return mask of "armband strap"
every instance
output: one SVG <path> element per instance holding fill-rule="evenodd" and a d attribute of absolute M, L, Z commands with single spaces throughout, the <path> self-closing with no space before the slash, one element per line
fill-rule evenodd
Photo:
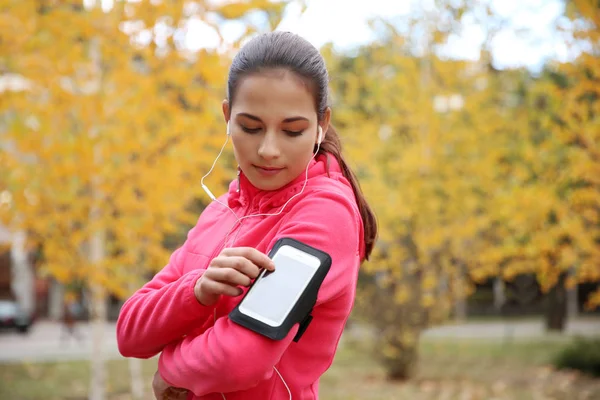
<path fill-rule="evenodd" d="M 293 340 L 294 342 L 298 342 L 308 327 L 313 318 L 313 317 L 310 313 L 301 321 L 299 329 L 295 336 Z"/>

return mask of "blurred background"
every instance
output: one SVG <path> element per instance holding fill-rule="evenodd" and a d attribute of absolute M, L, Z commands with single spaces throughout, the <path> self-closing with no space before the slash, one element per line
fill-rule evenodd
<path fill-rule="evenodd" d="M 379 219 L 380 237 L 374 256 L 361 270 L 356 303 L 333 365 L 321 381 L 321 399 L 600 399 L 600 3 L 596 0 L 430 0 L 418 1 L 264 0 L 226 1 L 128 0 L 0 0 L 0 325 L 0 399 L 147 399 L 157 360 L 125 360 L 116 350 L 115 321 L 123 301 L 164 266 L 209 201 L 199 184 L 222 146 L 224 129 L 221 112 L 229 64 L 239 47 L 259 32 L 288 29 L 305 37 L 321 50 L 329 68 L 333 122 L 343 139 L 344 151 Z M 208 181 L 216 194 L 235 177 L 235 163 L 230 146 Z"/>

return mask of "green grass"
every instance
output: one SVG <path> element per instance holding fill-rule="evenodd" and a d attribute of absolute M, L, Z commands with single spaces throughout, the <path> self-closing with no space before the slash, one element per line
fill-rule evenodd
<path fill-rule="evenodd" d="M 458 324 L 469 323 L 481 323 L 496 322 L 500 323 L 521 322 L 526 322 L 545 323 L 545 318 L 543 315 L 531 314 L 526 314 L 524 315 L 510 315 L 506 316 L 498 315 L 488 315 L 468 316 L 465 321 L 454 321 L 450 320 L 446 322 L 449 324 L 458 323 Z M 578 321 L 597 321 L 599 317 L 597 314 L 593 314 L 579 314 L 576 318 L 569 320 L 569 322 Z"/>
<path fill-rule="evenodd" d="M 488 340 L 471 341 L 452 339 L 430 339 L 422 342 L 420 349 L 421 357 L 415 378 L 408 382 L 391 382 L 386 379 L 384 371 L 370 354 L 369 345 L 362 343 L 349 343 L 338 353 L 334 365 L 322 379 L 321 398 L 328 400 L 338 400 L 367 399 L 371 400 L 398 399 L 433 400 L 442 399 L 502 399 L 531 400 L 538 399 L 571 400 L 600 398 L 600 381 L 572 372 L 558 372 L 548 367 L 555 353 L 567 344 L 565 340 L 546 339 L 534 341 L 515 341 L 507 343 Z"/>
<path fill-rule="evenodd" d="M 571 372 L 557 372 L 548 366 L 552 358 L 567 342 L 558 340 L 516 341 L 505 343 L 494 341 L 439 340 L 429 339 L 420 345 L 421 357 L 416 377 L 408 382 L 391 382 L 386 379 L 384 371 L 373 356 L 370 343 L 345 341 L 341 346 L 333 365 L 321 380 L 320 398 L 326 400 L 375 400 L 404 399 L 419 400 L 458 399 L 483 400 L 491 399 L 522 400 L 547 399 L 562 400 L 595 399 L 600 398 L 600 381 Z M 0 365 L 0 399 L 21 400 L 85 400 L 89 374 L 89 364 L 85 362 Z M 108 390 L 110 400 L 128 400 L 129 373 L 127 360 L 108 361 Z M 156 368 L 156 359 L 143 361 L 145 377 L 148 384 Z"/>
<path fill-rule="evenodd" d="M 6 364 L 0 365 L 0 399 L 21 400 L 35 400 L 39 399 L 52 400 L 85 400 L 90 376 L 90 366 L 88 361 L 75 361 L 73 362 Z M 111 399 L 128 399 L 129 377 L 128 361 L 124 359 L 107 361 L 107 388 Z M 151 382 L 151 378 L 156 370 L 157 359 L 143 360 L 143 370 L 147 382 Z"/>

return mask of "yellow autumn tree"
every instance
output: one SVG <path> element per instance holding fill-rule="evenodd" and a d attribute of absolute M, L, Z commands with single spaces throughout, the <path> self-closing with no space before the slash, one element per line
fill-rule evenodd
<path fill-rule="evenodd" d="M 544 128 L 549 130 L 564 149 L 565 162 L 569 167 L 559 178 L 564 190 L 564 197 L 566 205 L 571 214 L 577 215 L 577 222 L 566 223 L 569 235 L 561 247 L 562 251 L 558 258 L 558 264 L 564 269 L 569 268 L 573 271 L 567 284 L 572 285 L 578 282 L 600 282 L 600 27 L 600 10 L 597 3 L 591 0 L 575 0 L 567 3 L 566 14 L 573 21 L 576 28 L 568 44 L 574 52 L 579 52 L 578 57 L 572 62 L 558 65 L 555 71 L 555 78 L 540 89 L 551 107 L 552 118 L 543 119 Z M 588 308 L 600 307 L 600 289 L 588 299 Z M 556 280 L 556 274 L 549 273 L 551 280 Z"/>
<path fill-rule="evenodd" d="M 188 209 L 195 199 L 202 197 L 200 179 L 208 170 L 224 139 L 220 104 L 224 96 L 230 50 L 255 31 L 276 27 L 287 3 L 260 0 L 235 3 L 164 1 L 116 2 L 109 7 L 78 1 L 25 1 L 1 0 L 0 5 L 0 72 L 5 76 L 25 83 L 18 87 L 10 86 L 3 91 L 0 106 L 0 185 L 0 192 L 9 200 L 2 203 L 0 222 L 15 230 L 25 229 L 30 235 L 31 244 L 42 247 L 44 272 L 63 283 L 83 282 L 90 291 L 94 329 L 90 399 L 103 399 L 105 395 L 102 349 L 107 294 L 125 297 L 143 281 L 144 275 L 159 270 L 169 257 L 164 244 L 166 236 L 195 223 L 198 215 Z M 221 40 L 216 49 L 189 50 L 186 44 L 185 34 L 187 23 L 205 23 L 220 37 L 220 22 L 236 19 L 246 30 L 231 47 Z M 222 168 L 217 168 L 211 178 L 213 185 L 223 189 L 232 175 L 232 155 L 228 153 Z M 251 13 L 264 15 L 262 23 L 245 17 Z"/>
<path fill-rule="evenodd" d="M 534 274 L 550 300 L 550 311 L 557 308 L 551 299 L 558 299 L 567 282 L 598 281 L 597 239 L 596 200 L 595 164 L 588 161 L 597 149 L 597 115 L 596 74 L 597 58 L 583 56 L 589 66 L 568 74 L 575 84 L 561 88 L 544 77 L 536 79 L 526 70 L 495 70 L 484 48 L 478 62 L 453 61 L 437 55 L 432 49 L 451 31 L 431 21 L 429 34 L 431 38 L 430 51 L 423 51 L 423 42 L 400 33 L 389 23 L 383 41 L 361 49 L 356 57 L 340 57 L 330 50 L 329 61 L 333 68 L 334 118 L 344 136 L 349 156 L 363 178 L 364 186 L 379 217 L 381 238 L 373 261 L 366 265 L 359 304 L 365 305 L 378 330 L 378 349 L 391 377 L 403 379 L 410 376 L 417 358 L 419 332 L 430 324 L 442 321 L 463 298 L 471 293 L 474 284 L 495 276 L 508 280 L 522 274 Z M 556 119 L 570 118 L 569 130 Z M 450 3 L 439 1 L 438 6 L 453 9 Z M 450 15 L 460 21 L 463 10 Z M 571 101 L 568 108 L 561 107 L 565 97 Z M 550 313 L 548 326 L 552 327 L 555 314 Z M 579 145 L 582 134 L 588 145 Z"/>
<path fill-rule="evenodd" d="M 572 45 L 592 49 L 584 52 L 573 62 L 548 66 L 545 73 L 539 78 L 522 79 L 518 92 L 507 93 L 513 100 L 511 116 L 515 129 L 506 130 L 494 157 L 499 167 L 495 175 L 496 195 L 490 205 L 496 212 L 490 215 L 493 234 L 473 248 L 476 255 L 472 275 L 481 278 L 497 272 L 504 278 L 509 280 L 520 274 L 534 274 L 542 290 L 548 294 L 546 324 L 549 329 L 562 330 L 566 320 L 566 289 L 579 283 L 600 281 L 598 235 L 598 182 L 595 177 L 599 170 L 594 155 L 598 153 L 598 74 L 598 32 L 597 9 L 590 1 L 569 2 L 570 16 L 580 21 L 572 26 L 581 26 L 583 30 L 572 32 L 576 39 Z M 598 304 L 597 294 L 588 298 L 588 308 L 595 308 Z"/>
<path fill-rule="evenodd" d="M 587 246 L 580 248 L 585 259 L 575 267 L 575 277 L 577 281 L 600 281 L 600 12 L 597 2 L 589 0 L 574 0 L 568 4 L 567 14 L 571 19 L 586 22 L 574 34 L 575 41 L 572 45 L 584 49 L 574 63 L 562 65 L 560 71 L 571 79 L 568 85 L 552 92 L 562 100 L 563 104 L 560 115 L 560 123 L 554 124 L 553 129 L 561 140 L 572 150 L 573 165 L 570 172 L 574 188 L 567 198 L 570 207 L 582 217 L 581 228 L 586 231 L 590 240 Z M 588 300 L 588 308 L 600 307 L 600 288 Z"/>
<path fill-rule="evenodd" d="M 468 266 L 465 255 L 479 228 L 470 218 L 480 206 L 475 189 L 481 190 L 485 182 L 468 175 L 485 156 L 473 150 L 486 141 L 486 131 L 476 135 L 464 120 L 478 105 L 481 90 L 476 86 L 478 70 L 475 65 L 459 61 L 444 60 L 431 53 L 416 57 L 411 50 L 413 42 L 393 30 L 383 43 L 366 47 L 356 56 L 337 61 L 332 54 L 335 122 L 344 136 L 349 157 L 356 166 L 379 218 L 381 237 L 374 259 L 366 265 L 359 305 L 367 305 L 367 312 L 378 329 L 378 349 L 391 377 L 401 379 L 409 377 L 416 363 L 419 334 L 424 328 L 445 318 L 456 300 L 468 294 Z"/>

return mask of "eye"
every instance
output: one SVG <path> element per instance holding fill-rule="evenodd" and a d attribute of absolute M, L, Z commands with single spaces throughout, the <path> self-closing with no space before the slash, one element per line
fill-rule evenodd
<path fill-rule="evenodd" d="M 242 125 L 240 125 L 243 131 L 250 134 L 254 134 L 259 132 L 261 128 L 249 128 Z"/>
<path fill-rule="evenodd" d="M 302 135 L 302 134 L 304 131 L 305 130 L 294 131 L 288 130 L 284 130 L 284 132 L 288 135 L 292 137 L 296 137 Z"/>

